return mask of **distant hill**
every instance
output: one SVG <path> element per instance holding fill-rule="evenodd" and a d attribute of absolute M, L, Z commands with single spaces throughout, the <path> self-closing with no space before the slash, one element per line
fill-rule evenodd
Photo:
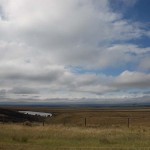
<path fill-rule="evenodd" d="M 83 103 L 85 102 L 71 102 L 73 103 L 67 102 L 59 103 L 41 102 L 36 103 L 36 102 L 25 103 L 11 102 L 8 103 L 0 102 L 0 106 L 24 106 L 41 107 L 45 107 L 45 106 L 47 107 L 62 108 L 66 107 L 73 108 L 71 107 L 75 108 L 73 107 L 80 108 L 104 108 L 108 107 L 111 108 L 115 107 L 120 108 L 128 107 L 128 108 L 132 107 L 130 108 L 145 107 L 150 107 L 150 102 L 143 102 L 139 103 L 141 102 L 135 103 L 137 102 L 133 103 L 129 102 L 119 103 L 100 103 L 96 102 L 98 103 L 87 102 Z"/>

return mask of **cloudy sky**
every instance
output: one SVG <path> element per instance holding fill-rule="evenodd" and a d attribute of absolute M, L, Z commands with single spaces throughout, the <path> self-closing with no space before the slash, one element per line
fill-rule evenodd
<path fill-rule="evenodd" d="M 108 103 L 135 102 L 150 102 L 150 9 L 150 0 L 0 0 L 0 102 L 58 102 Z"/>

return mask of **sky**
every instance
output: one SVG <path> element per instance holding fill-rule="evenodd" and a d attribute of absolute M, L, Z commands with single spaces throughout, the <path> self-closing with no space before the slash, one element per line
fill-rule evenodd
<path fill-rule="evenodd" d="M 110 103 L 114 104 L 119 103 L 139 103 L 150 102 L 150 8 L 150 0 L 54 0 L 0 0 L 0 103 L 5 102 L 17 102 L 19 103 L 28 102 L 71 103 Z"/>

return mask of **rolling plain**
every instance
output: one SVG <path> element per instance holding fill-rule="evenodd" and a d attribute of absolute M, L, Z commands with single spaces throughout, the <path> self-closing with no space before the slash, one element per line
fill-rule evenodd
<path fill-rule="evenodd" d="M 13 106 L 9 107 L 3 107 L 2 109 L 14 111 L 26 110 L 30 111 L 47 112 L 52 113 L 52 117 L 46 117 L 41 119 L 28 120 L 28 117 L 23 120 L 16 119 L 13 123 L 13 120 L 9 121 L 5 121 L 6 115 L 2 114 L 2 111 L 0 117 L 2 118 L 0 126 L 0 150 L 13 150 L 11 149 L 20 150 L 46 150 L 50 149 L 55 150 L 83 150 L 96 150 L 100 149 L 105 150 L 150 150 L 150 108 L 86 108 L 61 108 L 39 107 L 28 107 Z"/>

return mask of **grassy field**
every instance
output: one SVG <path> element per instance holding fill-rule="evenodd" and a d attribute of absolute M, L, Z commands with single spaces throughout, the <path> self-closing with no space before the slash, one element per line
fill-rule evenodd
<path fill-rule="evenodd" d="M 144 109 L 74 109 L 34 108 L 30 107 L 16 108 L 10 108 L 16 110 L 27 110 L 47 112 L 51 112 L 54 116 L 50 118 L 47 118 L 46 117 L 44 127 L 42 122 L 23 125 L 23 123 L 14 124 L 12 123 L 0 123 L 0 150 L 13 150 L 11 149 L 20 150 L 82 150 L 131 150 L 150 150 L 150 108 Z"/>
<path fill-rule="evenodd" d="M 114 109 L 107 108 L 103 109 L 95 108 L 58 108 L 40 107 L 6 107 L 7 109 L 16 110 L 27 110 L 31 111 L 46 112 L 51 113 L 54 115 L 50 118 L 45 119 L 45 123 L 52 124 L 62 124 L 66 126 L 81 126 L 81 127 L 85 126 L 85 122 L 87 127 L 128 127 L 128 121 L 130 127 L 150 126 L 150 108 L 119 108 L 112 108 Z"/>
<path fill-rule="evenodd" d="M 55 110 L 54 117 L 46 119 L 47 122 L 51 124 L 62 124 L 68 126 L 78 126 L 97 127 L 126 127 L 130 126 L 131 127 L 150 126 L 150 110 L 148 109 L 125 110 L 109 109 L 99 110 L 98 108 L 97 110 L 93 109 L 82 109 L 80 110 L 64 110 L 66 111 L 60 110 Z"/>
<path fill-rule="evenodd" d="M 107 150 L 105 149 L 114 150 L 125 150 L 123 149 L 140 150 L 149 150 L 150 148 L 150 131 L 148 127 L 138 128 L 105 128 L 73 127 L 66 127 L 59 125 L 49 125 L 43 126 L 35 125 L 31 127 L 22 125 L 20 124 L 4 124 L 6 125 L 1 124 L 0 127 L 0 150 L 13 150 L 11 149 L 20 150 L 45 150 L 52 149 L 57 150 L 61 149 L 66 150 L 86 149 L 93 150 L 98 149 Z"/>

